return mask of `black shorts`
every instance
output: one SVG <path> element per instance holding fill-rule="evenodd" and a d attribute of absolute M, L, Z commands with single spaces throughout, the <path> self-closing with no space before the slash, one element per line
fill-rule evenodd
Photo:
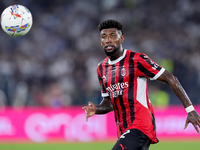
<path fill-rule="evenodd" d="M 150 145 L 151 141 L 148 136 L 147 136 L 141 131 L 137 129 L 132 129 L 128 130 L 122 134 L 122 135 L 118 140 L 112 149 L 113 150 L 148 150 Z"/>

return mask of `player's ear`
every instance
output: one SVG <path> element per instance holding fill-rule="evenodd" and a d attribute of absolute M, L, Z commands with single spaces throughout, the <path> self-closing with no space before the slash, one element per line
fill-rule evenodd
<path fill-rule="evenodd" d="M 122 44 L 124 40 L 124 35 L 121 35 L 120 39 L 121 41 Z"/>

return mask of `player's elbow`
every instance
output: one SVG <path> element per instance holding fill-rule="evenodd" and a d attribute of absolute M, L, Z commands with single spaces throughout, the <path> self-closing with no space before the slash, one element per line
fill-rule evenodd
<path fill-rule="evenodd" d="M 179 81 L 177 77 L 173 75 L 171 75 L 171 77 L 168 81 L 169 86 L 173 88 L 179 88 L 181 86 Z"/>

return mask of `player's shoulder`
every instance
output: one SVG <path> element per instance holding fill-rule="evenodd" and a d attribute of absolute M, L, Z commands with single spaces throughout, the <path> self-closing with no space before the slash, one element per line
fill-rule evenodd
<path fill-rule="evenodd" d="M 135 60 L 136 59 L 142 59 L 140 58 L 144 59 L 149 57 L 145 54 L 140 52 L 136 52 L 128 49 L 126 51 L 127 54 L 131 55 L 131 53 Z"/>
<path fill-rule="evenodd" d="M 97 68 L 98 68 L 107 62 L 109 58 L 107 56 L 106 58 L 99 62 L 97 66 Z"/>

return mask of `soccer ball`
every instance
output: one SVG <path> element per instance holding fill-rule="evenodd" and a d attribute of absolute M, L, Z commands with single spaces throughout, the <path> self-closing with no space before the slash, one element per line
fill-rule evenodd
<path fill-rule="evenodd" d="M 25 7 L 21 5 L 13 5 L 8 7 L 2 12 L 1 17 L 1 26 L 2 28 L 8 35 L 16 37 L 18 36 L 22 36 L 29 32 L 30 28 L 31 29 L 33 21 L 32 20 L 32 16 L 30 11 Z"/>

